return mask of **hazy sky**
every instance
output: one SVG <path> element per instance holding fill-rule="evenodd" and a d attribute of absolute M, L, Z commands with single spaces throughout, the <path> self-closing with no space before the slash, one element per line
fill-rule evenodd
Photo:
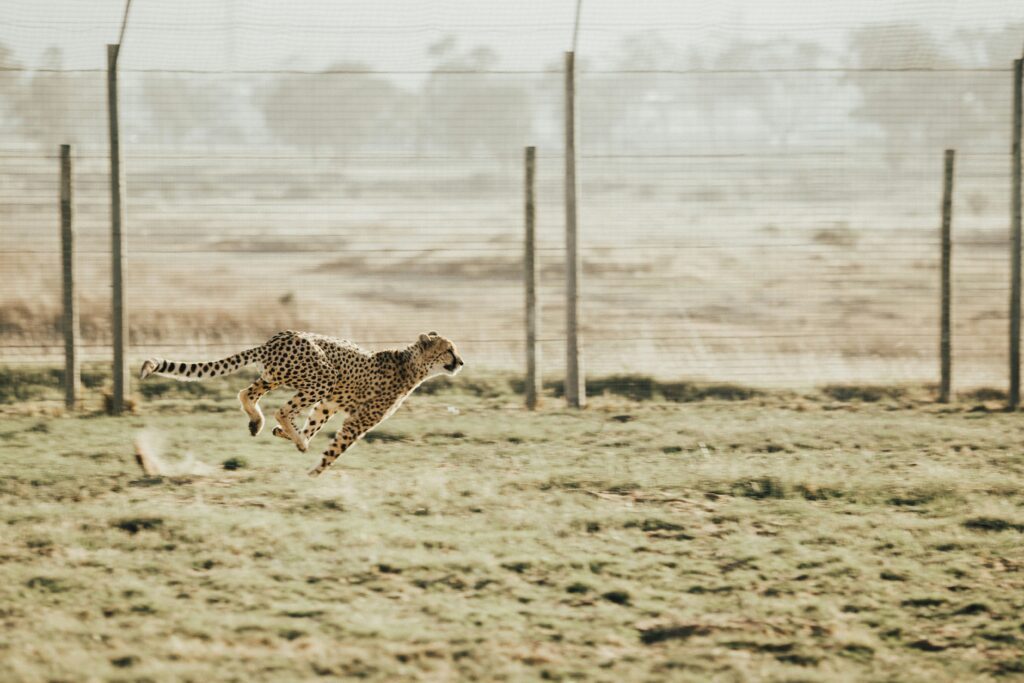
<path fill-rule="evenodd" d="M 134 0 L 121 63 L 128 68 L 230 69 L 319 68 L 336 61 L 361 61 L 380 69 L 424 69 L 426 48 L 451 33 L 464 47 L 487 45 L 499 52 L 501 68 L 538 68 L 555 60 L 570 46 L 575 0 L 443 0 L 439 2 L 420 0 Z M 869 23 L 913 22 L 944 36 L 959 28 L 998 28 L 1012 21 L 1024 21 L 1024 0 L 787 0 L 583 0 L 579 53 L 594 58 L 611 56 L 623 35 L 658 29 L 674 46 L 710 50 L 734 38 L 787 37 L 816 42 L 838 51 L 849 28 Z M 0 42 L 12 49 L 23 64 L 40 67 L 46 47 L 61 47 L 66 68 L 96 68 L 105 65 L 105 44 L 116 40 L 125 0 L 1 0 L 0 5 Z"/>

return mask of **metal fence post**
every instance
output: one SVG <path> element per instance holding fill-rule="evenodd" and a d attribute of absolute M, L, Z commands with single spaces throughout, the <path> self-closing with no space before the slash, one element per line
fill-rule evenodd
<path fill-rule="evenodd" d="M 1024 80 L 1024 60 L 1018 58 L 1014 61 L 1013 78 L 1012 168 L 1011 225 L 1011 277 L 1009 358 L 1010 366 L 1010 386 L 1008 396 L 1008 409 L 1015 410 L 1019 404 L 1020 396 L 1020 340 L 1021 318 L 1021 260 L 1022 238 L 1022 179 L 1021 139 L 1022 129 L 1022 80 Z"/>
<path fill-rule="evenodd" d="M 75 410 L 77 403 L 77 394 L 80 383 L 80 370 L 78 352 L 78 341 L 80 324 L 75 287 L 75 269 L 71 146 L 63 143 L 60 147 L 60 186 L 59 199 L 61 223 L 63 307 L 62 321 L 65 345 L 65 371 L 64 375 L 65 395 L 65 405 L 68 410 Z"/>
<path fill-rule="evenodd" d="M 117 62 L 120 44 L 109 44 L 107 50 L 108 116 L 109 121 L 112 260 L 112 335 L 113 357 L 113 393 L 110 412 L 119 416 L 124 410 L 129 389 L 129 377 L 126 354 L 127 342 L 127 311 L 125 302 L 124 273 L 126 242 L 124 230 L 123 181 L 119 138 Z"/>
<path fill-rule="evenodd" d="M 526 329 L 526 366 L 525 399 L 527 408 L 531 410 L 536 408 L 541 390 L 541 380 L 538 368 L 538 351 L 537 346 L 538 326 L 537 303 L 538 273 L 536 262 L 535 219 L 535 147 L 529 145 L 525 150 L 525 235 L 524 270 Z"/>
<path fill-rule="evenodd" d="M 943 194 L 942 205 L 941 244 L 941 301 L 940 344 L 940 379 L 939 402 L 946 403 L 950 400 L 951 382 L 951 255 L 952 247 L 951 232 L 952 196 L 955 155 L 955 150 L 947 149 L 944 156 Z"/>
<path fill-rule="evenodd" d="M 581 277 L 581 262 L 578 250 L 577 208 L 576 145 L 575 133 L 576 121 L 574 52 L 565 52 L 565 189 L 566 237 L 566 353 L 565 396 L 569 407 L 584 407 L 586 402 L 585 379 L 582 360 L 582 342 L 579 334 L 580 312 L 579 288 Z"/>

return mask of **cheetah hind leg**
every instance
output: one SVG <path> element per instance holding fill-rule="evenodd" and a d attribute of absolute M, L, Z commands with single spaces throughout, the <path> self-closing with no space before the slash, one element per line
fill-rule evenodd
<path fill-rule="evenodd" d="M 249 416 L 249 433 L 254 437 L 260 433 L 265 423 L 264 415 L 258 403 L 263 396 L 277 386 L 262 378 L 258 378 L 253 384 L 239 392 L 238 397 L 243 410 Z"/>

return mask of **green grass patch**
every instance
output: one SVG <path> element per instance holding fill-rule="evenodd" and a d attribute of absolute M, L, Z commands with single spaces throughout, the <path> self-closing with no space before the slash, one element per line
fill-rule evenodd
<path fill-rule="evenodd" d="M 855 408 L 833 411 L 835 398 L 821 393 L 794 411 L 790 395 L 705 384 L 679 386 L 638 378 L 628 390 L 622 376 L 602 386 L 585 411 L 524 409 L 508 375 L 459 386 L 458 381 L 412 396 L 388 422 L 316 480 L 304 476 L 331 438 L 329 426 L 303 455 L 267 430 L 254 440 L 237 405 L 238 377 L 204 394 L 179 393 L 176 384 L 141 401 L 136 416 L 53 417 L 46 410 L 7 415 L 0 433 L 0 611 L 5 626 L 4 671 L 11 680 L 76 680 L 84 670 L 98 680 L 548 680 L 979 680 L 1016 677 L 1023 647 L 1017 596 L 1024 593 L 1021 509 L 1024 505 L 1024 425 L 1014 413 L 945 412 L 916 404 L 916 395 L 859 402 Z M 166 472 L 146 477 L 135 462 L 132 443 L 141 436 Z M 288 396 L 269 396 L 264 409 L 268 414 Z M 36 380 L 54 391 L 52 374 Z"/>

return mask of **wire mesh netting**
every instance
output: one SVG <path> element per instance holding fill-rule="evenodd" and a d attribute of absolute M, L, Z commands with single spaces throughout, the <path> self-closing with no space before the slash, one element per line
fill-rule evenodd
<path fill-rule="evenodd" d="M 637 373 L 771 385 L 859 381 L 935 381 L 938 373 L 940 217 L 943 150 L 957 149 L 953 220 L 954 364 L 957 385 L 1003 384 L 1007 367 L 1012 63 L 1024 39 L 1024 17 L 1013 3 L 989 3 L 982 21 L 962 26 L 916 24 L 894 5 L 878 17 L 792 20 L 787 26 L 685 23 L 668 4 L 626 22 L 599 5 L 580 29 L 577 90 L 585 364 L 589 374 Z M 258 3 L 226 3 L 173 18 L 140 5 L 131 18 L 119 70 L 128 236 L 127 285 L 132 359 L 164 354 L 218 357 L 261 341 L 280 328 L 303 329 L 349 338 L 373 348 L 403 344 L 434 328 L 458 342 L 471 366 L 519 370 L 523 360 L 523 146 L 536 144 L 542 357 L 544 375 L 560 376 L 564 366 L 563 52 L 570 44 L 573 6 L 483 13 L 457 2 L 402 18 L 365 9 L 329 10 L 333 24 Z M 76 226 L 84 360 L 110 358 L 110 212 L 105 43 L 115 39 L 120 19 L 113 5 L 103 19 L 38 19 L 14 2 L 0 34 L 0 221 L 0 362 L 58 362 L 62 354 L 57 145 L 73 144 Z M 91 31 L 88 45 L 70 34 Z"/>

